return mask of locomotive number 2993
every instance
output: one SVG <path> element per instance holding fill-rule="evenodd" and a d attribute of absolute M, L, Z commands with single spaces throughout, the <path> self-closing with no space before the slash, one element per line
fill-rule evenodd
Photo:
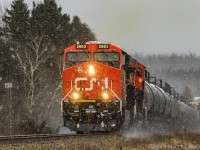
<path fill-rule="evenodd" d="M 98 47 L 100 49 L 109 49 L 109 44 L 99 44 Z"/>
<path fill-rule="evenodd" d="M 85 44 L 77 44 L 76 47 L 78 49 L 86 49 L 87 47 L 87 45 Z"/>

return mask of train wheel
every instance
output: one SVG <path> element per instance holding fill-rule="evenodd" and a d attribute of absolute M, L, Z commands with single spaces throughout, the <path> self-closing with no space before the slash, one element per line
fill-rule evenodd
<path fill-rule="evenodd" d="M 77 134 L 84 134 L 84 131 L 76 131 Z"/>

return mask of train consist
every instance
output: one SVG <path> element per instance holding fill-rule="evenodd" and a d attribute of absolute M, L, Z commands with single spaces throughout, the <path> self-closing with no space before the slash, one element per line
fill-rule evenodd
<path fill-rule="evenodd" d="M 176 92 L 170 85 L 159 80 L 154 77 L 151 77 L 145 66 L 121 49 L 111 44 L 103 44 L 99 42 L 92 42 L 92 41 L 85 44 L 76 44 L 69 47 L 64 50 L 63 77 L 62 89 L 63 98 L 61 104 L 62 113 L 64 125 L 70 129 L 79 133 L 100 131 L 104 131 L 108 132 L 118 130 L 123 126 L 127 117 L 127 111 L 128 113 L 128 125 L 131 126 L 138 122 L 146 124 L 153 118 L 158 117 L 173 121 L 174 120 L 185 124 L 194 123 L 199 120 L 199 112 L 195 110 L 187 104 L 187 100 L 181 95 Z"/>

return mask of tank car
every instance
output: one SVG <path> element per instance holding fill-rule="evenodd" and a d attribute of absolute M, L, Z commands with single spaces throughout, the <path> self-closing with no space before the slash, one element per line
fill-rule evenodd
<path fill-rule="evenodd" d="M 148 102 L 146 106 L 147 106 L 148 114 L 154 117 L 157 115 L 165 116 L 166 117 L 170 120 L 174 121 L 175 120 L 182 123 L 184 122 L 188 124 L 192 123 L 193 124 L 199 121 L 199 112 L 195 110 L 190 106 L 184 103 L 183 101 L 184 100 L 179 97 L 175 97 L 175 94 L 171 94 L 166 91 L 165 92 L 165 87 L 159 86 L 158 86 L 155 84 L 151 84 L 147 82 L 145 82 L 145 101 L 147 101 Z"/>

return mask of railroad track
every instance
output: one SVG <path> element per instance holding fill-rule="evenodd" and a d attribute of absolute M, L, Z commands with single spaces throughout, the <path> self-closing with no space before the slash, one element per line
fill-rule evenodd
<path fill-rule="evenodd" d="M 27 143 L 40 142 L 46 142 L 58 140 L 71 139 L 85 138 L 89 138 L 105 136 L 112 136 L 117 134 L 115 133 L 110 134 L 102 133 L 96 133 L 94 134 L 40 134 L 28 135 L 24 135 L 8 136 L 0 137 L 0 145 L 11 144 Z"/>

